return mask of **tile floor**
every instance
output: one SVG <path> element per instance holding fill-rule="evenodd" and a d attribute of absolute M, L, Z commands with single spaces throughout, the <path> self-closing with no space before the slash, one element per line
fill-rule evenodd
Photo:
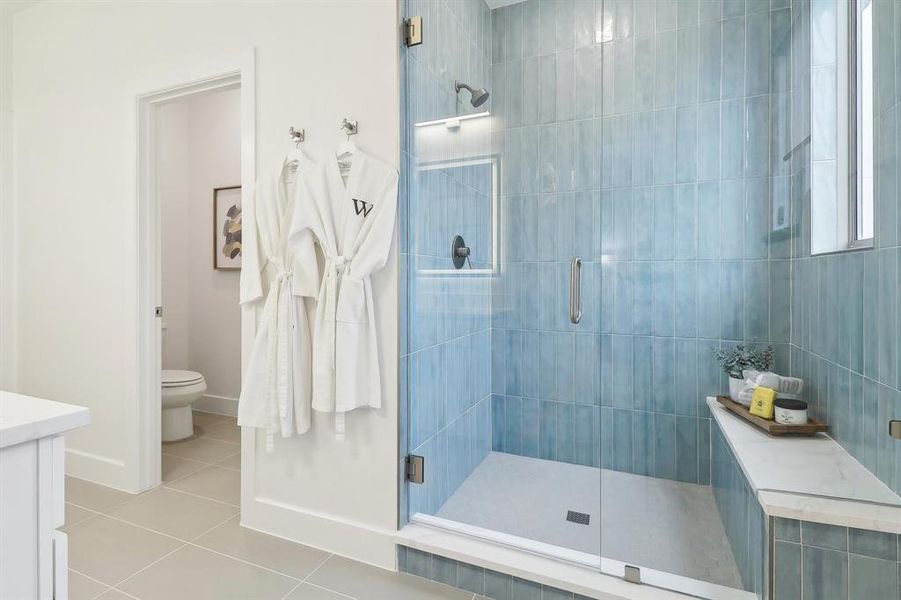
<path fill-rule="evenodd" d="M 741 581 L 710 487 L 564 463 L 492 452 L 464 482 L 438 512 L 437 516 L 597 555 L 600 549 L 604 557 L 740 589 Z M 565 521 L 567 510 L 589 513 L 590 519 L 588 526 Z"/>
<path fill-rule="evenodd" d="M 66 531 L 69 537 L 70 599 L 135 600 L 347 600 L 420 600 L 445 599 L 474 600 L 474 594 L 409 575 L 390 572 L 239 527 L 240 432 L 233 418 L 195 412 L 195 436 L 185 441 L 163 445 L 161 486 L 136 496 L 74 478 L 67 478 Z"/>

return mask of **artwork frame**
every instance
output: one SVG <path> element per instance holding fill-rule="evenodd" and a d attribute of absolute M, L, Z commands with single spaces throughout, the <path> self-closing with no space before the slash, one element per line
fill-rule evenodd
<path fill-rule="evenodd" d="M 241 240 L 241 185 L 214 188 L 213 193 L 213 270 L 228 271 L 239 271 L 241 267 L 241 252 L 240 248 Z M 226 254 L 225 247 L 232 245 L 231 255 Z M 234 244 L 238 246 L 235 254 Z"/>

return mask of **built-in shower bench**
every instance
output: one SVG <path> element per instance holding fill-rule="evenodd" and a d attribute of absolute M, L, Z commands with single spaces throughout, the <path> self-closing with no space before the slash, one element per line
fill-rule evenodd
<path fill-rule="evenodd" d="M 710 396 L 707 402 L 714 419 L 765 513 L 770 516 L 893 533 L 901 533 L 901 498 L 861 464 L 840 445 L 827 435 L 773 437 L 731 414 Z"/>
<path fill-rule="evenodd" d="M 805 598 L 897 599 L 901 564 L 901 498 L 826 434 L 800 437 L 773 437 L 729 412 L 712 397 L 706 399 L 712 418 L 712 485 L 729 541 L 739 564 L 747 588 L 773 600 Z"/>

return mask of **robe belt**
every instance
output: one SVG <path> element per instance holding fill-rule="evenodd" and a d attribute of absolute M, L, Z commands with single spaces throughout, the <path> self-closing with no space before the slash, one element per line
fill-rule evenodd
<path fill-rule="evenodd" d="M 353 258 L 354 254 L 327 257 L 325 268 L 325 300 L 324 319 L 325 323 L 324 344 L 327 355 L 327 360 L 326 364 L 330 365 L 331 370 L 335 371 L 336 361 L 336 348 L 337 297 L 339 277 L 344 273 L 347 266 Z"/>
<path fill-rule="evenodd" d="M 287 355 L 290 332 L 286 335 L 282 334 L 278 324 L 279 316 L 282 311 L 286 292 L 290 297 L 293 274 L 281 269 L 271 281 L 266 303 L 269 307 L 263 308 L 268 317 L 269 374 L 268 372 L 269 412 L 272 420 L 269 425 L 266 437 L 266 450 L 272 452 L 274 445 L 274 433 L 280 429 L 281 419 L 285 417 L 287 412 L 289 382 L 287 380 L 288 359 Z M 284 319 L 288 315 L 280 315 Z"/>

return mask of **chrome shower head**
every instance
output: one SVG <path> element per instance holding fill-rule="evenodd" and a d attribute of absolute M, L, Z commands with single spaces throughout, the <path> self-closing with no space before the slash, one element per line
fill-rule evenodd
<path fill-rule="evenodd" d="M 479 107 L 487 101 L 490 95 L 489 91 L 483 88 L 474 88 L 468 84 L 457 81 L 455 83 L 455 89 L 458 94 L 462 88 L 471 92 L 471 103 L 473 107 Z"/>

